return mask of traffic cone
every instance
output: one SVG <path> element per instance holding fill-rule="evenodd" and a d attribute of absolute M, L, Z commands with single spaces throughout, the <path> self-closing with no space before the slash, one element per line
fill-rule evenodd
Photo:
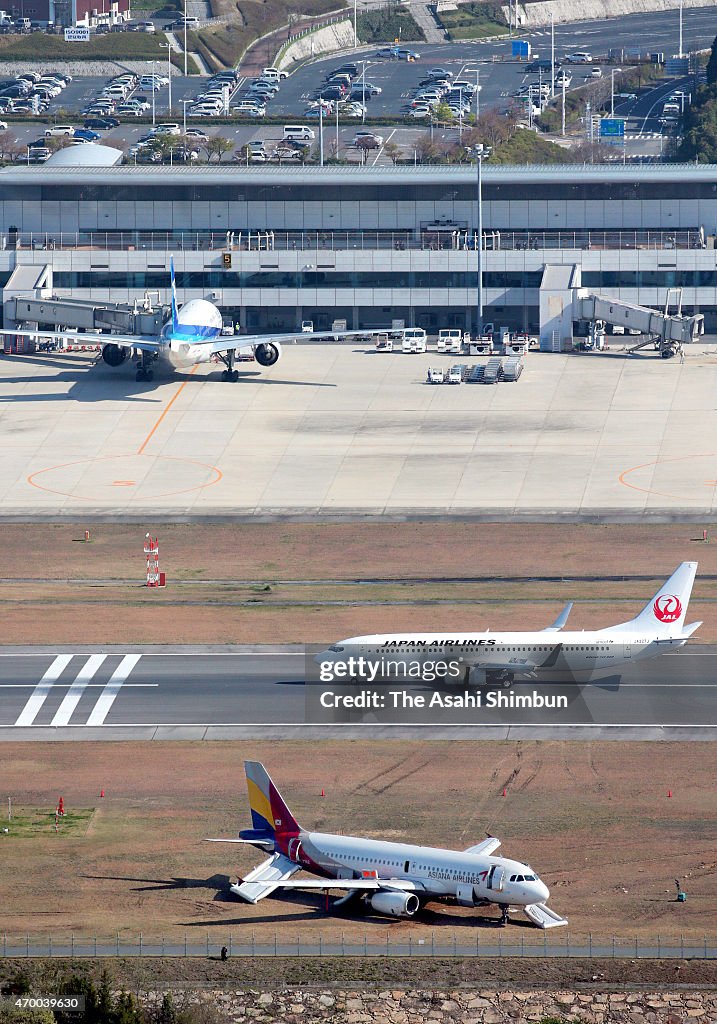
<path fill-rule="evenodd" d="M 672 791 L 670 790 L 668 790 L 668 795 L 667 793 L 668 798 L 671 798 L 672 796 Z"/>
<path fill-rule="evenodd" d="M 503 789 L 502 796 L 505 797 L 507 796 L 507 789 L 504 787 Z"/>
<path fill-rule="evenodd" d="M 321 797 L 325 797 L 325 793 L 323 788 L 322 787 L 321 793 Z"/>
<path fill-rule="evenodd" d="M 102 789 L 100 794 L 100 798 L 104 798 L 105 797 L 105 793 L 104 789 Z"/>

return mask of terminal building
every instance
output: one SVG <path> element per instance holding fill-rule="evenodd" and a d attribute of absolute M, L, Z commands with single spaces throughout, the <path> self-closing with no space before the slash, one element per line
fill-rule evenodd
<path fill-rule="evenodd" d="M 217 303 L 228 322 L 250 332 L 293 330 L 309 319 L 317 330 L 329 328 L 334 318 L 345 318 L 350 328 L 382 326 L 398 318 L 432 332 L 452 326 L 474 331 L 477 326 L 479 263 L 482 267 L 484 321 L 560 341 L 570 329 L 559 316 L 571 288 L 582 288 L 627 302 L 663 309 L 669 289 L 682 289 L 683 313 L 704 315 L 706 333 L 717 334 L 717 165 L 490 166 L 482 168 L 483 249 L 478 252 L 478 166 L 342 167 L 252 167 L 12 166 L 0 170 L 0 287 L 7 321 L 7 300 L 32 291 L 99 302 L 134 302 L 150 292 L 167 302 L 170 256 L 174 256 L 180 300 L 202 297 Z"/>

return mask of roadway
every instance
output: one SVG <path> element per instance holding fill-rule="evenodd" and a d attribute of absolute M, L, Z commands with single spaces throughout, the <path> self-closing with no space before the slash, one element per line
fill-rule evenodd
<path fill-rule="evenodd" d="M 513 693 L 566 694 L 568 706 L 563 710 L 434 709 L 427 713 L 408 710 L 344 713 L 320 708 L 319 693 L 340 690 L 340 686 L 305 682 L 314 673 L 313 648 L 291 647 L 215 647 L 5 648 L 0 651 L 0 740 L 189 739 L 351 737 L 390 738 L 424 737 L 543 738 L 717 739 L 717 684 L 711 659 L 716 649 L 709 645 L 694 645 L 679 652 L 627 668 L 621 676 L 587 685 L 520 684 Z M 411 688 L 407 692 L 432 694 L 432 687 Z M 462 686 L 442 693 L 463 692 Z"/>

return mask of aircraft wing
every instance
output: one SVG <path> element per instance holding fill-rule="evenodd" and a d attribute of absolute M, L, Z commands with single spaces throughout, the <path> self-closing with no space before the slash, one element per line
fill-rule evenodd
<path fill-rule="evenodd" d="M 300 865 L 296 864 L 280 853 L 276 853 L 248 873 L 244 879 L 240 879 L 237 884 L 230 887 L 230 891 L 253 904 L 269 895 L 300 869 Z"/>
<path fill-rule="evenodd" d="M 573 602 L 569 602 L 556 619 L 553 624 L 547 627 L 542 631 L 546 632 L 559 631 L 563 629 L 567 622 L 568 618 L 573 606 Z"/>
<path fill-rule="evenodd" d="M 469 854 L 482 854 L 489 855 L 501 845 L 501 841 L 494 837 L 490 837 L 466 849 L 462 852 Z"/>
<path fill-rule="evenodd" d="M 424 891 L 425 887 L 421 883 L 406 879 L 392 879 L 370 877 L 358 879 L 301 879 L 281 883 L 281 888 L 314 889 L 340 889 L 350 891 L 371 891 L 388 889 L 392 890 L 413 891 Z"/>
<path fill-rule="evenodd" d="M 70 340 L 74 343 L 83 344 L 114 344 L 120 347 L 140 349 L 144 351 L 157 352 L 161 347 L 161 341 L 155 336 L 107 334 L 77 334 L 73 332 L 54 331 L 50 330 L 0 329 L 0 336 L 18 336 L 27 338 L 61 340 L 66 342 Z"/>
<path fill-rule="evenodd" d="M 211 343 L 210 351 L 214 354 L 250 348 L 267 343 L 287 344 L 300 340 L 355 338 L 378 334 L 386 334 L 386 328 L 382 330 L 376 329 L 369 329 L 350 331 L 335 331 L 304 333 L 300 331 L 290 333 L 255 335 L 235 335 L 221 336 Z"/>
<path fill-rule="evenodd" d="M 273 840 L 250 839 L 236 838 L 209 838 L 202 841 L 221 843 L 234 843 L 245 844 L 254 846 L 261 845 L 271 849 L 274 849 L 275 844 Z"/>

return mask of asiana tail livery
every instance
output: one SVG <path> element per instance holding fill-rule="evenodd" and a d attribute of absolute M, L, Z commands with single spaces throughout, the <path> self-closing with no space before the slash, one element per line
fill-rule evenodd
<path fill-rule="evenodd" d="M 345 891 L 337 906 L 353 898 L 363 898 L 374 912 L 397 918 L 412 918 L 427 901 L 447 898 L 464 906 L 475 907 L 495 904 L 501 909 L 501 923 L 506 924 L 510 906 L 520 907 L 540 929 L 564 925 L 568 922 L 545 905 L 550 891 L 529 865 L 493 855 L 501 840 L 490 837 L 462 851 L 309 831 L 298 824 L 261 762 L 244 761 L 253 828 L 241 831 L 238 838 L 208 841 L 251 844 L 269 853 L 270 857 L 231 887 L 231 891 L 253 905 L 279 888 L 289 888 Z M 295 874 L 303 870 L 321 877 L 293 879 Z"/>
<path fill-rule="evenodd" d="M 463 685 L 487 685 L 509 687 L 517 680 L 594 677 L 639 660 L 654 658 L 684 645 L 702 623 L 684 623 L 697 568 L 697 562 L 683 562 L 634 619 L 598 630 L 563 631 L 573 604 L 568 604 L 553 624 L 540 631 L 523 632 L 441 633 L 381 634 L 352 637 L 339 642 L 317 656 L 315 660 L 321 665 L 347 661 L 349 657 L 389 661 L 449 658 L 458 661 L 463 669 L 453 681 Z"/>

